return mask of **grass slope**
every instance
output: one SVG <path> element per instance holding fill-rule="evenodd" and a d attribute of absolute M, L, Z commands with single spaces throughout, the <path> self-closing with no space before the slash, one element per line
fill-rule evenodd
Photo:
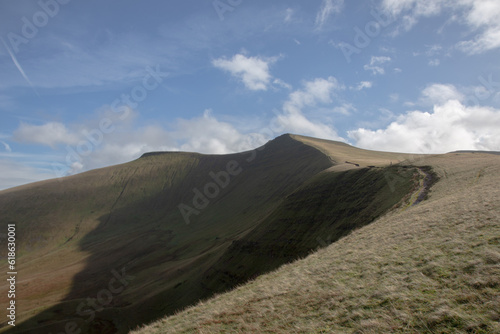
<path fill-rule="evenodd" d="M 415 178 L 420 174 L 413 168 L 390 167 L 376 170 L 363 169 L 334 173 L 320 173 L 290 195 L 264 220 L 243 238 L 234 241 L 217 263 L 211 267 L 202 283 L 209 289 L 231 288 L 263 273 L 275 269 L 279 266 L 305 256 L 317 248 L 336 241 L 356 229 L 368 224 L 400 202 L 402 198 L 415 187 Z M 391 191 L 386 179 L 387 174 L 399 176 L 403 180 L 396 191 Z"/>
<path fill-rule="evenodd" d="M 305 136 L 291 135 L 294 139 L 316 148 L 329 157 L 333 163 L 333 166 L 329 169 L 332 171 L 340 171 L 354 169 L 361 167 L 382 167 L 410 160 L 411 162 L 414 157 L 412 154 L 385 152 L 367 150 L 354 147 L 342 142 L 330 141 Z"/>
<path fill-rule="evenodd" d="M 185 153 L 150 153 L 131 163 L 93 171 L 63 179 L 42 182 L 0 192 L 0 223 L 16 222 L 18 245 L 18 320 L 17 333 L 62 333 L 69 324 L 84 333 L 124 333 L 138 324 L 152 321 L 243 283 L 248 280 L 308 254 L 320 246 L 324 246 L 371 222 L 401 201 L 412 202 L 417 200 L 425 186 L 425 169 L 408 166 L 382 167 L 405 158 L 401 155 L 361 150 L 344 144 L 291 135 L 284 135 L 251 152 L 220 156 Z M 218 175 L 230 169 L 236 172 L 191 218 L 187 225 L 177 207 L 181 203 L 192 206 L 196 188 L 201 191 Z M 124 273 L 126 278 L 124 289 L 116 289 L 117 273 Z M 10 332 L 5 326 L 1 331 Z"/>
<path fill-rule="evenodd" d="M 487 154 L 454 153 L 426 158 L 414 164 L 423 166 L 430 165 L 440 178 L 433 187 L 428 199 L 410 207 L 401 207 L 302 260 L 286 265 L 271 273 L 260 277 L 228 293 L 221 295 L 138 330 L 134 333 L 303 333 L 500 333 L 500 157 Z"/>

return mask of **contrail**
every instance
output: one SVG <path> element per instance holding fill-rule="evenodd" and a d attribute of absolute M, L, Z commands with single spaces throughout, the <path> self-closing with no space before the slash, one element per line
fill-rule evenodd
<path fill-rule="evenodd" d="M 33 84 L 29 78 L 26 74 L 21 66 L 17 60 L 17 59 L 8 46 L 2 37 L 0 37 L 0 39 L 10 55 L 12 60 L 19 71 L 24 78 L 35 92 L 38 96 L 40 96 L 35 88 Z"/>
<path fill-rule="evenodd" d="M 12 150 L 10 146 L 11 145 L 9 145 L 5 142 L 4 141 L 0 141 L 0 143 L 1 143 L 5 146 L 5 150 L 8 152 L 12 152 Z"/>

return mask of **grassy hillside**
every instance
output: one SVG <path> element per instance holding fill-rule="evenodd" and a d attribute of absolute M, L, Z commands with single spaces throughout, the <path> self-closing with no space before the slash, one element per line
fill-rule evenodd
<path fill-rule="evenodd" d="M 402 206 L 304 259 L 284 266 L 228 293 L 220 295 L 134 332 L 138 334 L 153 333 L 357 333 L 500 333 L 500 157 L 488 154 L 455 153 L 424 158 L 413 165 L 431 166 L 440 179 L 432 188 L 427 200 L 411 206 Z M 324 232 L 323 239 L 328 239 L 328 232 Z"/>
<path fill-rule="evenodd" d="M 306 254 L 327 242 L 318 241 L 321 234 L 329 231 L 333 238 L 337 238 L 360 226 L 367 224 L 399 201 L 406 193 L 418 184 L 418 173 L 411 169 L 395 169 L 390 173 L 396 173 L 404 181 L 398 193 L 387 192 L 384 169 L 351 171 L 336 174 L 320 173 L 333 165 L 332 159 L 316 148 L 288 135 L 284 135 L 251 152 L 220 156 L 183 153 L 152 153 L 130 163 L 92 171 L 60 180 L 45 181 L 0 192 L 0 221 L 5 231 L 7 223 L 15 223 L 17 228 L 18 280 L 16 333 L 37 333 L 60 332 L 73 325 L 84 333 L 104 333 L 127 332 L 129 328 L 173 313 L 213 294 L 232 288 L 246 280 Z M 237 246 L 253 244 L 258 238 L 260 244 L 252 251 L 234 252 Z M 231 280 L 220 280 L 219 273 L 234 275 Z M 342 192 L 346 185 L 350 190 L 340 197 L 332 189 Z M 315 233 L 307 233 L 310 224 L 315 226 Z M 234 254 L 241 262 L 227 261 Z M 1 294 L 0 303 L 6 302 L 6 294 Z M 337 206 L 333 212 L 327 209 L 332 205 Z M 309 214 L 309 204 L 315 209 Z M 5 246 L 0 254 L 5 257 Z M 7 326 L 0 331 L 10 331 Z M 0 270 L 7 270 L 3 263 Z M 268 252 L 272 248 L 280 252 Z"/>
<path fill-rule="evenodd" d="M 206 155 L 186 153 L 150 153 L 135 161 L 58 180 L 46 181 L 0 192 L 0 224 L 16 223 L 18 246 L 18 301 L 16 333 L 58 333 L 73 328 L 84 333 L 124 333 L 138 325 L 169 315 L 214 295 L 231 289 L 249 280 L 300 258 L 345 236 L 399 206 L 406 207 L 421 199 L 434 177 L 427 167 L 395 166 L 396 162 L 406 159 L 405 155 L 361 150 L 345 144 L 298 136 L 284 135 L 253 151 L 229 155 Z M 6 294 L 1 294 L 0 302 L 5 302 Z M 0 330 L 8 333 L 11 328 L 5 327 Z M 5 256 L 5 246 L 0 254 Z"/>

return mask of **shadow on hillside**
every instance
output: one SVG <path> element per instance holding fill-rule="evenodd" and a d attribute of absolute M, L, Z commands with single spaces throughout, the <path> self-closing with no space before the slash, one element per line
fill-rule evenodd
<path fill-rule="evenodd" d="M 45 310 L 8 332 L 31 333 L 73 333 L 105 333 L 126 332 L 130 328 L 183 308 L 220 290 L 206 290 L 201 283 L 205 273 L 224 253 L 232 242 L 252 228 L 279 204 L 281 200 L 308 179 L 331 165 L 330 160 L 318 151 L 287 136 L 282 136 L 259 149 L 239 154 L 221 156 L 197 155 L 200 161 L 198 165 L 188 171 L 186 177 L 178 177 L 177 171 L 173 172 L 172 180 L 162 191 L 141 197 L 141 184 L 135 176 L 126 180 L 122 189 L 117 189 L 117 199 L 111 212 L 100 217 L 98 227 L 80 239 L 75 239 L 81 251 L 90 254 L 85 268 L 74 277 L 71 289 L 62 302 Z M 191 224 L 187 225 L 180 214 L 177 205 L 181 203 L 193 203 L 193 188 L 202 188 L 211 181 L 210 172 L 218 174 L 229 169 L 228 164 L 235 161 L 239 164 L 230 166 L 235 172 L 231 181 L 198 215 L 194 215 Z M 173 154 L 160 154 L 167 159 Z"/>
<path fill-rule="evenodd" d="M 193 188 L 206 184 L 209 171 L 224 171 L 230 161 L 246 161 L 250 153 L 222 156 L 202 156 L 199 165 L 191 171 L 192 177 L 182 179 L 177 185 L 129 205 L 116 205 L 114 211 L 100 217 L 98 227 L 78 241 L 81 250 L 90 254 L 85 268 L 75 276 L 71 290 L 60 304 L 47 309 L 10 332 L 37 333 L 124 333 L 140 324 L 149 322 L 174 312 L 216 293 L 228 290 L 248 280 L 306 255 L 317 248 L 326 246 L 356 229 L 369 223 L 398 203 L 414 186 L 415 169 L 395 166 L 385 169 L 361 169 L 337 173 L 318 173 L 331 165 L 328 158 L 311 147 L 280 137 L 258 153 L 258 159 L 246 164 L 240 163 L 241 173 L 202 210 L 203 214 L 193 216 L 193 222 L 188 225 L 183 222 L 177 207 L 178 203 L 191 203 Z M 400 183 L 395 191 L 390 189 L 387 180 L 388 173 L 399 177 Z M 134 193 L 124 188 L 119 197 L 125 203 Z"/>

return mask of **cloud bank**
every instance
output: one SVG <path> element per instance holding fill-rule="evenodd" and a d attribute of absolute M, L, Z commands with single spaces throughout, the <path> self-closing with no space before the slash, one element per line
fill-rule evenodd
<path fill-rule="evenodd" d="M 459 100 L 450 100 L 434 106 L 431 112 L 415 110 L 400 116 L 385 128 L 376 130 L 372 130 L 361 128 L 347 132 L 348 136 L 360 147 L 369 149 L 410 153 L 444 153 L 459 150 L 500 150 L 500 134 L 497 129 L 500 122 L 500 110 L 487 107 L 476 106 L 472 107 L 465 106 Z"/>

